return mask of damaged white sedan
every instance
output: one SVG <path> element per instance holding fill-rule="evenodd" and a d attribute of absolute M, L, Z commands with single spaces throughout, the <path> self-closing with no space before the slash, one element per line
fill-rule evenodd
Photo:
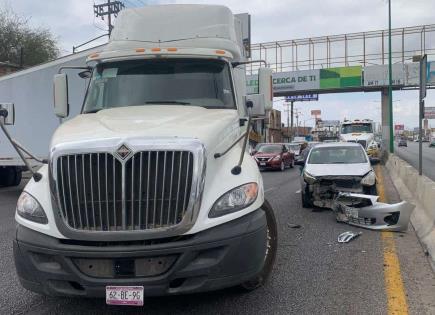
<path fill-rule="evenodd" d="M 301 175 L 301 187 L 302 205 L 306 208 L 310 208 L 314 206 L 332 208 L 334 200 L 340 192 L 358 193 L 372 195 L 376 195 L 376 176 L 369 159 L 365 151 L 361 145 L 357 143 L 351 143 L 344 142 L 340 143 L 329 143 L 319 144 L 311 149 L 304 164 L 304 168 Z"/>

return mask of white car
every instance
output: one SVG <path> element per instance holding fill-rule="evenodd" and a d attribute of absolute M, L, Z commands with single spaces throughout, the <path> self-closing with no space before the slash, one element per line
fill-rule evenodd
<path fill-rule="evenodd" d="M 307 157 L 301 176 L 301 194 L 303 207 L 309 208 L 314 206 L 323 207 L 332 207 L 332 202 L 339 192 L 363 193 L 372 195 L 376 194 L 376 176 L 366 152 L 359 143 L 337 142 L 339 143 L 329 143 L 319 144 L 312 148 Z"/>

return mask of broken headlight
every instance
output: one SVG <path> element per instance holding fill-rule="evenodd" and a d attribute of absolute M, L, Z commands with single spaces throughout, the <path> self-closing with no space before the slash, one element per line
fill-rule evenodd
<path fill-rule="evenodd" d="M 362 178 L 361 183 L 362 185 L 367 186 L 371 186 L 375 185 L 376 181 L 376 177 L 374 171 L 370 171 L 369 173 Z"/>
<path fill-rule="evenodd" d="M 258 192 L 258 185 L 255 183 L 247 183 L 231 190 L 227 192 L 218 199 L 213 206 L 209 214 L 209 218 L 214 218 L 241 210 L 251 205 L 256 200 Z"/>
<path fill-rule="evenodd" d="M 18 215 L 26 219 L 37 223 L 46 224 L 49 222 L 43 209 L 39 203 L 34 197 L 24 191 L 20 196 L 17 203 L 17 208 L 16 208 Z"/>
<path fill-rule="evenodd" d="M 315 177 L 309 173 L 305 171 L 304 170 L 303 176 L 304 180 L 309 184 L 313 184 L 317 181 L 316 177 Z"/>

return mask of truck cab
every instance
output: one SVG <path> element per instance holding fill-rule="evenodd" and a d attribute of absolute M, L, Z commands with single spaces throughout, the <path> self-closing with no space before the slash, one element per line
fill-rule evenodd
<path fill-rule="evenodd" d="M 375 139 L 374 126 L 374 122 L 369 119 L 356 119 L 352 121 L 348 120 L 342 121 L 340 128 L 340 140 L 346 142 L 352 142 L 361 144 L 366 151 L 368 155 L 371 159 L 377 159 L 380 157 L 379 146 L 378 142 Z"/>
<path fill-rule="evenodd" d="M 175 294 L 213 290 L 236 285 L 252 290 L 263 284 L 271 272 L 276 252 L 276 223 L 272 209 L 265 199 L 262 178 L 255 162 L 245 149 L 251 117 L 264 117 L 265 110 L 272 108 L 271 69 L 259 68 L 259 94 L 247 96 L 244 63 L 248 62 L 242 21 L 226 7 L 202 5 L 167 5 L 125 10 L 120 13 L 109 42 L 103 50 L 90 55 L 81 75 L 90 79 L 81 114 L 61 124 L 52 137 L 49 160 L 28 183 L 19 199 L 16 213 L 17 229 L 14 251 L 16 269 L 22 285 L 29 290 L 50 295 L 105 297 L 109 304 L 131 304 L 144 296 Z M 69 115 L 68 92 L 68 77 L 74 69 L 61 69 L 54 79 L 55 114 L 62 119 Z"/>

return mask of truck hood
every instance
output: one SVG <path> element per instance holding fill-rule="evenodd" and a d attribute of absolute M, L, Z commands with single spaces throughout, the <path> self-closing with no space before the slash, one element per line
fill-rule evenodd
<path fill-rule="evenodd" d="M 164 105 L 146 105 L 140 106 L 122 107 L 102 110 L 94 114 L 82 114 L 62 124 L 56 131 L 52 139 L 51 148 L 59 144 L 90 140 L 117 138 L 123 139 L 143 137 L 147 139 L 164 138 L 193 138 L 198 139 L 208 148 L 214 148 L 231 135 L 231 139 L 239 134 L 239 118 L 237 110 L 227 109 L 208 109 L 196 106 Z"/>
<path fill-rule="evenodd" d="M 370 163 L 359 163 L 355 164 L 306 164 L 305 170 L 310 174 L 316 177 L 325 176 L 362 176 L 368 173 L 372 169 Z"/>

